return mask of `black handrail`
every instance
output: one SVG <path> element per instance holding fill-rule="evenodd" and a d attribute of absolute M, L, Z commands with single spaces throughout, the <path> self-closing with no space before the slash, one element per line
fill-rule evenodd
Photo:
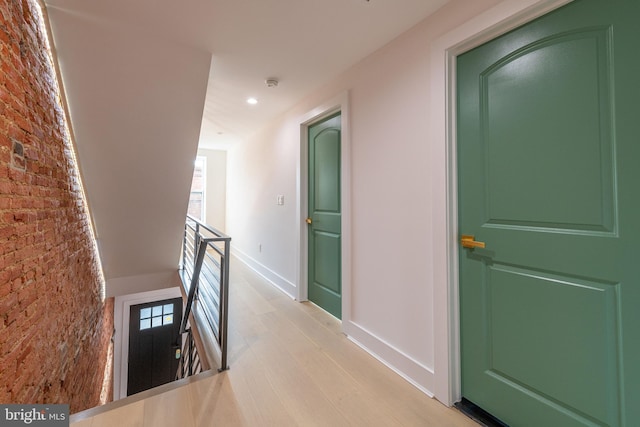
<path fill-rule="evenodd" d="M 194 306 L 203 313 L 216 340 L 220 352 L 221 360 L 219 371 L 228 370 L 227 358 L 229 275 L 230 244 L 231 238 L 218 230 L 204 224 L 195 218 L 188 215 L 185 224 L 182 259 L 181 263 L 182 281 L 187 295 L 187 299 L 181 326 L 181 333 L 188 333 L 188 322 Z"/>

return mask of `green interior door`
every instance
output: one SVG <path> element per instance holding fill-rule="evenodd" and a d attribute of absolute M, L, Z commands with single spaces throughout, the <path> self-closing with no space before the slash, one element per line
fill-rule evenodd
<path fill-rule="evenodd" d="M 341 117 L 338 113 L 309 127 L 308 132 L 308 154 L 309 158 L 308 169 L 308 212 L 308 299 L 338 318 L 341 319 L 341 204 L 340 189 Z"/>
<path fill-rule="evenodd" d="M 487 244 L 485 248 L 460 248 L 460 298 L 462 395 L 511 426 L 631 426 L 640 424 L 640 285 L 638 276 L 640 229 L 640 50 L 640 0 L 577 0 L 541 18 L 460 56 L 457 62 L 457 112 L 459 203 L 459 231 Z"/>

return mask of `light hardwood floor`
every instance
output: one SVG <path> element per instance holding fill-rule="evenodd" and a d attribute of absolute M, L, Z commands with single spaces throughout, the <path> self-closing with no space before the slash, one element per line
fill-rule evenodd
<path fill-rule="evenodd" d="M 477 427 L 476 422 L 428 397 L 350 341 L 341 333 L 339 321 L 312 304 L 295 302 L 238 262 L 232 263 L 229 344 L 229 371 L 193 381 L 183 386 L 146 399 L 137 401 L 100 414 L 73 422 L 74 427 L 183 426 L 193 427 L 208 426 L 376 426 Z"/>

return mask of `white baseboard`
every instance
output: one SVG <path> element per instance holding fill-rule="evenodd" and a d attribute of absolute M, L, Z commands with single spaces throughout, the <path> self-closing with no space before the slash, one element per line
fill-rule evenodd
<path fill-rule="evenodd" d="M 265 279 L 277 288 L 293 299 L 296 299 L 297 293 L 297 286 L 253 258 L 245 253 L 236 248 L 232 247 L 231 252 L 236 258 Z"/>
<path fill-rule="evenodd" d="M 379 337 L 354 322 L 348 322 L 348 324 L 344 324 L 344 331 L 349 339 L 399 375 L 411 384 L 430 397 L 434 397 L 433 389 L 434 381 L 434 370 L 419 362 Z"/>
<path fill-rule="evenodd" d="M 392 345 L 361 326 L 348 319 L 343 319 L 343 331 L 350 340 L 395 372 L 411 384 L 430 397 L 434 397 L 433 389 L 434 383 L 434 373 L 432 369 L 417 361 Z M 240 261 L 293 299 L 297 293 L 296 285 L 292 283 L 251 257 L 236 248 L 232 248 L 232 254 Z"/>

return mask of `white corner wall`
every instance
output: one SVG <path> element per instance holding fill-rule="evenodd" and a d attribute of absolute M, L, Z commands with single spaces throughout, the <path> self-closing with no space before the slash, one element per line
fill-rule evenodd
<path fill-rule="evenodd" d="M 343 330 L 353 339 L 428 394 L 433 395 L 435 346 L 434 327 L 434 294 L 436 287 L 446 287 L 447 283 L 434 283 L 434 260 L 443 260 L 432 242 L 447 226 L 446 221 L 439 221 L 446 207 L 432 201 L 446 199 L 446 188 L 441 188 L 442 176 L 446 176 L 446 164 L 433 165 L 431 145 L 445 142 L 429 140 L 432 110 L 432 42 L 498 3 L 498 0 L 453 0 L 434 15 L 309 96 L 269 127 L 227 153 L 227 231 L 233 238 L 233 249 L 238 256 L 294 297 L 298 295 L 299 247 L 298 225 L 307 212 L 299 212 L 300 134 L 300 126 L 310 111 L 345 92 L 349 93 L 351 228 L 351 281 L 342 285 L 351 302 L 348 318 L 343 318 Z M 275 197 L 284 194 L 285 204 L 278 207 Z"/>
<path fill-rule="evenodd" d="M 157 36 L 143 26 L 119 24 L 118 19 L 105 19 L 103 12 L 117 10 L 101 2 L 48 2 L 65 3 L 65 7 L 48 4 L 47 8 L 69 107 L 81 173 L 93 219 L 109 295 L 138 292 L 152 285 L 149 278 L 165 276 L 177 268 L 192 177 L 205 100 L 211 57 L 209 52 L 188 44 Z M 167 286 L 164 279 L 155 285 L 156 289 Z"/>
<path fill-rule="evenodd" d="M 227 155 L 226 151 L 206 149 L 198 149 L 198 156 L 206 157 L 205 209 L 205 223 L 219 230 L 224 232 L 226 227 L 226 183 Z"/>

